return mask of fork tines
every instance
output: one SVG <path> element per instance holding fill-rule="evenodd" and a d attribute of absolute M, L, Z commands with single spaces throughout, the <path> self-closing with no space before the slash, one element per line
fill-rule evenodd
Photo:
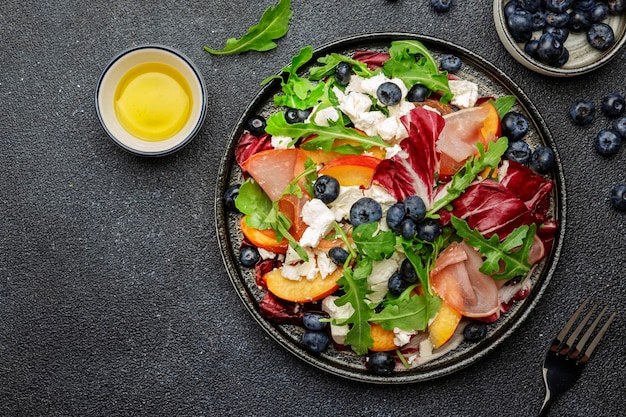
<path fill-rule="evenodd" d="M 612 313 L 585 350 L 585 345 L 597 327 L 607 310 L 606 305 L 599 313 L 575 346 L 574 345 L 579 335 L 585 327 L 598 307 L 598 304 L 594 304 L 591 309 L 580 322 L 570 336 L 565 341 L 565 338 L 568 334 L 580 315 L 590 302 L 590 298 L 587 298 L 572 315 L 563 328 L 554 340 L 550 350 L 558 355 L 567 355 L 570 359 L 575 360 L 578 364 L 583 365 L 587 362 L 592 353 L 607 330 L 616 315 L 616 311 Z"/>

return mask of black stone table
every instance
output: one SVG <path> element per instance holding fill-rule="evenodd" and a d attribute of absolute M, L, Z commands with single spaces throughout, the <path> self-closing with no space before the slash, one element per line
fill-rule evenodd
<path fill-rule="evenodd" d="M 626 93 L 626 50 L 604 68 L 574 79 L 547 78 L 522 67 L 504 50 L 495 31 L 489 1 L 459 0 L 447 14 L 434 14 L 426 0 L 363 0 L 343 1 L 293 0 L 294 16 L 287 35 L 269 52 L 217 57 L 203 51 L 204 44 L 220 49 L 228 37 L 241 37 L 274 1 L 156 0 L 89 2 L 5 1 L 0 10 L 0 416 L 396 416 L 400 415 L 462 417 L 534 415 L 544 396 L 540 370 L 543 354 L 552 337 L 576 304 L 590 295 L 620 312 L 577 386 L 562 397 L 552 409 L 552 416 L 626 416 L 625 314 L 626 306 L 626 214 L 611 209 L 607 198 L 613 185 L 626 182 L 626 150 L 607 160 L 593 152 L 592 137 L 610 122 L 602 116 L 586 128 L 573 126 L 566 114 L 572 100 L 583 97 L 599 102 L 607 92 Z M 410 32 L 437 37 L 470 49 L 505 71 L 533 100 L 555 138 L 564 169 L 568 205 L 566 239 L 555 276 L 532 314 L 502 345 L 474 365 L 442 379 L 405 386 L 375 386 L 343 380 L 304 363 L 269 338 L 248 313 L 230 283 L 218 250 L 213 203 L 219 162 L 231 130 L 265 77 L 277 72 L 305 45 L 316 47 L 349 35 L 383 31 Z M 200 135 L 190 145 L 172 156 L 155 159 L 138 158 L 118 148 L 101 130 L 94 107 L 94 89 L 103 67 L 121 50 L 143 43 L 164 44 L 182 51 L 198 66 L 208 84 L 209 113 Z"/>

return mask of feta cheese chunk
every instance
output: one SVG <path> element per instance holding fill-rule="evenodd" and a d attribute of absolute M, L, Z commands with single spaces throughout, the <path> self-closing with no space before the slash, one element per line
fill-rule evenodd
<path fill-rule="evenodd" d="M 408 343 L 413 335 L 417 334 L 417 332 L 415 331 L 405 331 L 397 327 L 394 327 L 393 331 L 395 336 L 394 339 L 394 344 L 399 347 L 403 346 Z"/>
<path fill-rule="evenodd" d="M 322 310 L 329 314 L 330 317 L 337 320 L 349 318 L 355 311 L 351 304 L 349 303 L 342 306 L 338 306 L 334 303 L 338 296 L 327 296 L 322 302 Z M 336 343 L 343 344 L 346 336 L 349 330 L 349 325 L 336 325 L 331 323 L 330 326 L 331 332 L 331 336 Z"/>
<path fill-rule="evenodd" d="M 329 126 L 329 120 L 336 122 L 339 118 L 339 114 L 337 110 L 333 107 L 329 107 L 313 112 L 314 116 L 314 123 L 320 126 Z"/>
<path fill-rule="evenodd" d="M 274 149 L 287 149 L 290 142 L 292 142 L 293 138 L 284 136 L 272 136 L 271 139 L 271 143 Z"/>
<path fill-rule="evenodd" d="M 371 292 L 366 296 L 371 303 L 378 303 L 383 300 L 388 291 L 388 283 L 389 279 L 393 274 L 394 272 L 398 271 L 399 265 L 395 259 L 391 258 L 380 261 L 374 261 L 373 264 L 371 273 L 367 279 L 368 287 Z"/>
<path fill-rule="evenodd" d="M 325 203 L 319 199 L 314 198 L 304 204 L 301 212 L 301 216 L 304 222 L 309 226 L 304 232 L 299 242 L 302 247 L 316 248 L 322 237 L 324 237 L 332 229 L 335 218 L 335 213 L 327 207 Z"/>
<path fill-rule="evenodd" d="M 478 84 L 464 80 L 449 80 L 449 87 L 454 96 L 450 103 L 461 108 L 467 108 L 474 107 L 478 98 Z"/>

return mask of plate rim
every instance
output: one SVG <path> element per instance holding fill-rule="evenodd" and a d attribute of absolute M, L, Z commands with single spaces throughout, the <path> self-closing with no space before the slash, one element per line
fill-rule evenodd
<path fill-rule="evenodd" d="M 356 369 L 346 366 L 340 368 L 292 343 L 283 336 L 285 332 L 280 326 L 262 317 L 256 308 L 257 302 L 250 298 L 249 290 L 242 281 L 240 269 L 232 252 L 232 247 L 226 243 L 230 241 L 228 233 L 227 214 L 223 202 L 223 193 L 228 185 L 229 173 L 235 163 L 234 155 L 239 136 L 246 117 L 268 99 L 271 92 L 275 90 L 281 81 L 276 79 L 262 87 L 246 106 L 230 134 L 219 167 L 214 202 L 215 224 L 220 252 L 227 274 L 239 297 L 248 311 L 259 325 L 283 348 L 305 362 L 331 374 L 350 380 L 375 384 L 394 385 L 417 383 L 437 379 L 464 369 L 488 355 L 522 325 L 541 299 L 555 272 L 563 245 L 566 227 L 566 190 L 563 169 L 556 144 L 541 114 L 523 90 L 504 72 L 479 55 L 463 47 L 433 36 L 403 32 L 374 32 L 344 37 L 315 48 L 310 62 L 337 49 L 346 49 L 376 44 L 388 44 L 392 41 L 405 39 L 421 41 L 430 49 L 432 45 L 438 48 L 459 53 L 471 58 L 473 66 L 480 72 L 487 72 L 490 77 L 497 76 L 497 84 L 515 95 L 518 103 L 532 118 L 543 142 L 550 146 L 555 153 L 554 186 L 554 216 L 560 224 L 547 263 L 540 280 L 533 286 L 527 299 L 517 304 L 515 314 L 520 314 L 515 320 L 495 336 L 477 353 L 461 355 L 450 365 L 422 372 L 419 366 L 405 372 L 396 372 L 390 377 L 375 375 L 365 369 Z"/>

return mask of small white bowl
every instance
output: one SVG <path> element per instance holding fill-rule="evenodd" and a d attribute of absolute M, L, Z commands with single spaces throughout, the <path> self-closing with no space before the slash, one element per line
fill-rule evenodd
<path fill-rule="evenodd" d="M 619 16 L 611 15 L 604 21 L 613 29 L 615 37 L 615 43 L 605 51 L 596 50 L 588 44 L 585 33 L 571 33 L 563 45 L 569 50 L 569 60 L 561 67 L 554 67 L 541 62 L 528 55 L 524 50 L 525 43 L 519 43 L 514 40 L 507 27 L 507 19 L 504 13 L 504 7 L 509 0 L 494 0 L 493 16 L 497 33 L 501 41 L 507 50 L 516 60 L 529 69 L 544 75 L 559 77 L 572 77 L 590 72 L 604 65 L 618 55 L 618 51 L 626 42 L 626 15 L 623 14 Z M 541 32 L 533 33 L 533 39 L 539 38 Z"/>
<path fill-rule="evenodd" d="M 207 100 L 206 88 L 203 78 L 198 70 L 189 59 L 179 52 L 168 47 L 157 45 L 141 45 L 124 51 L 115 57 L 104 70 L 97 84 L 95 105 L 99 119 L 104 129 L 114 142 L 129 152 L 143 156 L 161 156 L 170 154 L 182 148 L 194 138 L 199 131 L 206 116 Z M 170 133 L 161 138 L 142 138 L 136 133 L 131 133 L 121 124 L 117 108 L 118 104 L 117 88 L 131 70 L 138 68 L 143 64 L 155 64 L 161 68 L 170 68 L 174 70 L 173 74 L 182 75 L 182 84 L 185 88 L 181 96 L 187 98 L 185 101 L 186 117 L 179 115 L 179 121 Z M 154 106 L 158 107 L 159 100 L 153 100 L 139 110 L 155 121 L 160 117 L 155 114 L 150 115 L 150 111 L 155 111 Z M 149 92 L 157 94 L 153 89 Z"/>

